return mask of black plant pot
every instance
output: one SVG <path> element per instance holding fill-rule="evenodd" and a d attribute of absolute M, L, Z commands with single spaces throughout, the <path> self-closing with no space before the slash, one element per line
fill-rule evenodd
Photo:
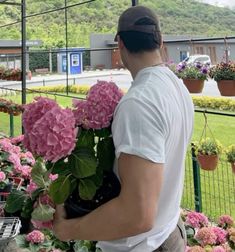
<path fill-rule="evenodd" d="M 64 205 L 68 219 L 84 216 L 103 204 L 116 197 L 119 195 L 121 188 L 119 180 L 113 172 L 110 173 L 105 175 L 103 181 L 103 185 L 97 190 L 96 194 L 92 200 L 82 200 L 79 196 L 77 190 L 66 200 Z"/>

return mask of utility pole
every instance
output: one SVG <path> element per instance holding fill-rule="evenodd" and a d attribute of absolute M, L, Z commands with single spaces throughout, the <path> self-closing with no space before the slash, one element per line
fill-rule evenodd
<path fill-rule="evenodd" d="M 22 59 L 21 63 L 22 77 L 22 104 L 26 104 L 26 2 L 25 0 L 21 0 L 21 10 L 22 14 L 21 29 L 22 36 L 21 37 Z"/>

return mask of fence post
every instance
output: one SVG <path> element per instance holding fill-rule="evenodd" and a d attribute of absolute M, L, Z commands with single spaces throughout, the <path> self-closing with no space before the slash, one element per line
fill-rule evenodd
<path fill-rule="evenodd" d="M 12 113 L 10 115 L 10 137 L 14 137 L 14 117 Z"/>
<path fill-rule="evenodd" d="M 200 173 L 200 168 L 196 158 L 194 146 L 192 144 L 192 156 L 193 174 L 194 190 L 194 194 L 195 210 L 198 212 L 202 212 L 202 203 L 201 190 Z"/>
<path fill-rule="evenodd" d="M 45 86 L 45 79 L 43 79 L 43 86 Z"/>

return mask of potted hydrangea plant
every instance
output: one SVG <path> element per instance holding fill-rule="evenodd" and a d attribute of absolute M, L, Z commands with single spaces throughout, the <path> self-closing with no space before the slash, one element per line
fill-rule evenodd
<path fill-rule="evenodd" d="M 177 76 L 182 79 L 185 85 L 191 94 L 192 93 L 201 93 L 203 89 L 204 85 L 204 81 L 207 80 L 208 76 L 209 67 L 208 65 L 204 65 L 199 62 L 192 64 L 187 64 L 184 62 L 182 62 L 176 66 L 174 71 Z"/>
<path fill-rule="evenodd" d="M 235 175 L 235 145 L 230 145 L 226 150 L 226 154 L 227 160 L 231 165 L 232 169 Z"/>
<path fill-rule="evenodd" d="M 211 68 L 209 73 L 210 77 L 214 79 L 217 83 L 219 91 L 222 96 L 235 96 L 235 62 L 231 61 L 227 62 L 229 63 L 222 62 Z"/>
<path fill-rule="evenodd" d="M 207 138 L 203 138 L 199 143 L 194 143 L 194 145 L 196 152 L 197 159 L 199 163 L 201 168 L 205 170 L 212 171 L 217 167 L 219 154 L 221 153 L 222 149 L 222 147 L 219 141 L 215 139 L 212 139 L 208 137 Z"/>
<path fill-rule="evenodd" d="M 17 206 L 28 215 L 31 215 L 34 226 L 38 228 L 50 228 L 55 210 L 55 204 L 59 204 L 64 203 L 68 218 L 85 215 L 99 206 L 118 195 L 120 191 L 120 184 L 116 176 L 113 172 L 113 164 L 115 156 L 114 146 L 111 131 L 111 125 L 114 111 L 123 94 L 121 90 L 112 82 L 98 81 L 98 83 L 91 87 L 85 100 L 75 100 L 73 109 L 60 107 L 55 101 L 48 98 L 37 97 L 34 102 L 25 106 L 23 116 L 23 125 L 25 130 L 24 141 L 25 147 L 33 153 L 37 158 L 31 173 L 32 180 L 28 188 L 28 195 L 22 192 L 12 193 L 9 197 L 7 203 L 7 209 L 13 212 Z"/>

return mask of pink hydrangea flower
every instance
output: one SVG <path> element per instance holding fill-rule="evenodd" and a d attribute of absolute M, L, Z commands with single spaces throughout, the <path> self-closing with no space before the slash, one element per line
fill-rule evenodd
<path fill-rule="evenodd" d="M 188 225 L 194 228 L 200 228 L 204 226 L 207 226 L 208 224 L 208 219 L 203 213 L 193 212 L 189 212 L 187 215 L 185 222 Z"/>
<path fill-rule="evenodd" d="M 223 215 L 219 217 L 218 223 L 221 227 L 225 228 L 223 227 L 231 227 L 234 223 L 234 222 L 233 218 L 229 215 Z"/>
<path fill-rule="evenodd" d="M 21 165 L 20 157 L 16 154 L 14 153 L 10 153 L 9 158 L 8 156 L 8 161 L 12 163 L 14 165 L 14 169 L 18 170 L 20 171 L 22 166 Z"/>
<path fill-rule="evenodd" d="M 26 236 L 26 240 L 31 243 L 36 244 L 43 243 L 45 239 L 45 237 L 43 233 L 38 230 L 35 230 L 33 231 Z"/>
<path fill-rule="evenodd" d="M 195 239 L 203 246 L 210 245 L 215 245 L 216 243 L 217 237 L 215 233 L 214 233 L 212 228 L 210 227 L 203 227 L 199 229 L 195 235 Z"/>
<path fill-rule="evenodd" d="M 24 135 L 20 135 L 16 137 L 14 137 L 10 139 L 11 143 L 15 145 L 21 143 L 23 141 L 24 137 Z"/>
<path fill-rule="evenodd" d="M 206 250 L 200 246 L 193 246 L 192 248 L 191 246 L 187 252 L 206 252 Z"/>
<path fill-rule="evenodd" d="M 212 227 L 212 229 L 215 234 L 217 238 L 216 239 L 216 244 L 222 244 L 226 242 L 226 240 L 227 232 L 223 229 L 219 227 Z"/>
<path fill-rule="evenodd" d="M 54 107 L 58 107 L 58 104 L 53 100 L 48 98 L 42 97 L 38 97 L 34 98 L 35 101 L 29 104 L 25 105 L 24 106 L 24 111 L 22 115 L 22 121 L 25 131 L 23 143 L 26 148 L 32 152 L 29 140 L 29 135 L 34 126 L 35 123 L 45 114 Z"/>
<path fill-rule="evenodd" d="M 23 165 L 21 169 L 21 174 L 23 178 L 27 179 L 31 177 L 31 175 L 32 167 L 31 167 L 27 165 Z"/>
<path fill-rule="evenodd" d="M 212 251 L 213 252 L 226 252 L 226 250 L 221 246 L 217 246 L 213 248 Z"/>
<path fill-rule="evenodd" d="M 6 176 L 4 172 L 0 171 L 0 182 L 4 181 L 6 178 Z"/>
<path fill-rule="evenodd" d="M 55 181 L 58 177 L 58 174 L 51 174 L 50 173 L 49 178 L 51 181 Z"/>
<path fill-rule="evenodd" d="M 73 101 L 73 105 L 76 109 L 72 112 L 74 112 L 74 114 L 76 121 L 76 125 L 80 126 L 82 125 L 86 125 L 86 123 L 88 116 L 88 110 L 87 101 L 85 100 L 78 100 L 74 99 Z"/>
<path fill-rule="evenodd" d="M 32 152 L 41 156 L 50 161 L 55 162 L 64 157 L 71 154 L 72 151 L 75 147 L 76 138 L 77 132 L 77 128 L 75 128 L 75 119 L 73 113 L 70 109 L 63 109 L 59 107 L 55 106 L 41 117 L 34 125 L 32 129 L 25 138 L 26 140 L 27 138 Z"/>
<path fill-rule="evenodd" d="M 2 138 L 4 139 L 0 139 L 0 148 L 1 150 L 6 152 L 10 152 L 12 148 L 12 145 L 9 139 L 7 138 Z"/>
<path fill-rule="evenodd" d="M 36 121 L 38 120 L 45 114 L 54 107 L 57 106 L 58 108 L 58 104 L 53 100 L 48 98 L 42 97 L 35 97 L 34 99 L 35 101 L 29 104 L 25 105 L 24 106 L 24 111 L 22 116 L 23 126 L 26 132 L 30 132 L 32 129 Z"/>
<path fill-rule="evenodd" d="M 26 192 L 30 194 L 31 196 L 33 192 L 37 189 L 38 189 L 38 185 L 37 187 L 36 183 L 34 183 L 31 179 L 30 182 L 27 187 L 26 190 Z"/>
<path fill-rule="evenodd" d="M 88 93 L 86 101 L 74 101 L 73 103 L 76 108 L 74 112 L 77 124 L 81 125 L 85 128 L 99 129 L 109 127 L 111 123 L 113 116 L 114 111 L 118 103 L 123 96 L 123 92 L 118 88 L 114 82 L 99 81 L 91 87 Z"/>

